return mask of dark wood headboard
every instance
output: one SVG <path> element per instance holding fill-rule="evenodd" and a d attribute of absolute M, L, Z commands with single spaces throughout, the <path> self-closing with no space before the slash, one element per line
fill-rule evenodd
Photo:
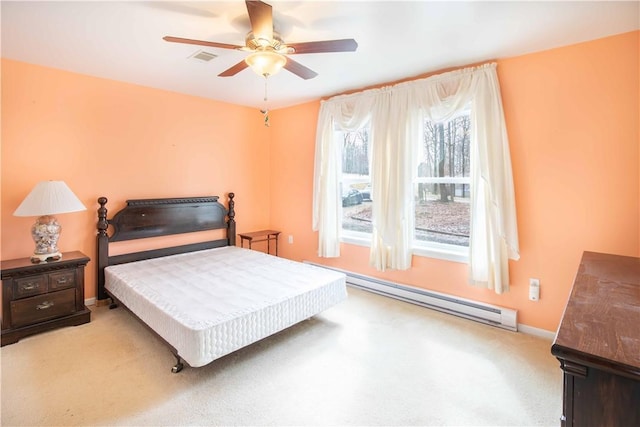
<path fill-rule="evenodd" d="M 97 248 L 97 301 L 106 300 L 109 296 L 104 288 L 105 282 L 104 270 L 107 266 L 182 253 L 225 246 L 235 246 L 236 231 L 234 204 L 234 193 L 229 193 L 228 209 L 218 201 L 219 196 L 127 200 L 127 206 L 116 213 L 111 219 L 107 219 L 106 197 L 98 197 Z M 109 256 L 109 243 L 114 242 L 216 229 L 227 229 L 226 238 L 210 241 L 114 256 Z M 110 225 L 113 231 L 110 236 L 106 233 Z"/>

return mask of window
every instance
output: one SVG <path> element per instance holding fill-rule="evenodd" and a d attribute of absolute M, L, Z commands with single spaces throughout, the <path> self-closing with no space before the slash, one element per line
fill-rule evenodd
<path fill-rule="evenodd" d="M 468 109 L 447 121 L 435 123 L 428 120 L 424 121 L 422 144 L 418 148 L 418 168 L 414 184 L 415 210 L 415 247 L 434 247 L 433 243 L 469 247 L 470 224 L 470 194 L 471 190 L 470 169 L 470 116 Z"/>
<path fill-rule="evenodd" d="M 423 137 L 417 150 L 418 156 L 416 176 L 414 180 L 414 197 L 415 215 L 414 248 L 432 251 L 451 250 L 463 253 L 469 245 L 470 217 L 470 194 L 471 190 L 470 169 L 470 113 L 467 109 L 447 121 L 435 123 L 425 119 L 423 125 Z M 372 201 L 370 170 L 370 149 L 369 127 L 352 132 L 336 132 L 335 136 L 342 142 L 342 174 L 341 181 L 342 203 L 342 237 L 353 243 L 353 239 L 361 238 L 363 245 L 369 241 L 372 230 Z"/>
<path fill-rule="evenodd" d="M 347 241 L 348 231 L 342 227 L 343 209 L 340 200 L 340 186 L 355 188 L 355 204 L 366 204 L 360 190 L 356 186 L 364 183 L 349 183 L 340 165 L 341 141 L 334 137 L 336 128 L 353 130 L 365 127 L 368 122 L 372 124 L 368 149 L 372 153 L 368 176 L 359 171 L 357 179 L 372 178 L 372 229 L 368 243 L 370 247 L 369 263 L 379 271 L 390 269 L 406 270 L 411 268 L 413 254 L 437 256 L 434 251 L 420 249 L 419 245 L 437 245 L 442 258 L 469 262 L 469 282 L 490 289 L 499 294 L 509 289 L 508 260 L 519 260 L 519 250 L 514 191 L 508 141 L 495 62 L 448 72 L 422 79 L 335 97 L 322 101 L 319 112 L 314 163 L 313 209 L 312 228 L 318 232 L 318 256 L 323 257 L 340 257 L 340 241 Z M 456 207 L 462 207 L 471 194 L 469 210 L 470 234 L 468 242 L 440 243 L 438 239 L 457 237 L 442 228 L 430 238 L 427 230 L 425 240 L 416 239 L 414 226 L 416 201 L 429 207 L 444 199 Z M 452 138 L 448 146 L 441 134 L 464 128 L 465 117 L 457 118 L 450 115 L 466 110 L 464 105 L 470 105 L 473 124 L 470 137 Z M 421 112 L 432 117 L 448 118 L 442 125 L 434 124 L 433 148 L 423 142 Z M 419 177 L 417 166 L 424 161 L 427 165 Z M 473 152 L 473 164 L 469 164 L 469 146 Z M 459 225 L 467 221 L 462 214 Z"/>

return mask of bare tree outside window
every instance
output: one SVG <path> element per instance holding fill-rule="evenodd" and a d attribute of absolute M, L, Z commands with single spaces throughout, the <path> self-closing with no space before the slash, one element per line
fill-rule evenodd
<path fill-rule="evenodd" d="M 349 174 L 369 176 L 369 133 L 367 128 L 352 132 L 347 132 L 343 133 L 342 168 L 343 174 Z"/>

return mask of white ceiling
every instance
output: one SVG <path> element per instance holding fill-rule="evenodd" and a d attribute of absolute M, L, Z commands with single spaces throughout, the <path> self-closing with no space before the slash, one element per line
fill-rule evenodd
<path fill-rule="evenodd" d="M 250 26 L 244 1 L 219 1 L 101 2 L 91 1 L 39 2 L 2 0 L 1 5 L 1 54 L 5 58 L 242 105 L 273 109 L 297 104 L 346 91 L 399 80 L 446 68 L 519 55 L 640 29 L 640 2 L 532 1 L 266 1 L 273 6 L 275 26 L 286 42 L 304 42 L 330 39 L 353 38 L 360 44 L 356 52 L 294 55 L 294 59 L 319 73 L 314 79 L 304 80 L 284 70 L 268 79 L 268 102 L 264 101 L 264 79 L 247 69 L 232 77 L 217 77 L 219 73 L 242 60 L 247 53 L 210 47 L 202 49 L 219 56 L 207 63 L 191 58 L 200 47 L 165 42 L 161 38 L 166 35 L 242 45 Z"/>

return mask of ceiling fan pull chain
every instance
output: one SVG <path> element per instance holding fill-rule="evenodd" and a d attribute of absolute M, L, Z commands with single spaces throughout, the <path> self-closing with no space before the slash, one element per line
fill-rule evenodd
<path fill-rule="evenodd" d="M 267 89 L 267 75 L 265 75 L 264 90 L 264 101 L 266 102 L 268 100 Z"/>
<path fill-rule="evenodd" d="M 269 111 L 266 105 L 267 99 L 268 101 L 267 88 L 267 82 L 268 74 L 264 74 L 265 81 L 264 84 L 264 97 L 265 105 L 264 109 L 259 110 L 263 115 L 264 125 L 265 127 L 269 127 Z"/>
<path fill-rule="evenodd" d="M 264 74 L 265 80 L 265 85 L 264 94 L 265 108 L 259 111 L 263 114 L 264 124 L 265 127 L 269 127 L 269 111 L 266 105 L 266 101 L 268 100 L 267 89 L 267 82 L 268 74 Z"/>

